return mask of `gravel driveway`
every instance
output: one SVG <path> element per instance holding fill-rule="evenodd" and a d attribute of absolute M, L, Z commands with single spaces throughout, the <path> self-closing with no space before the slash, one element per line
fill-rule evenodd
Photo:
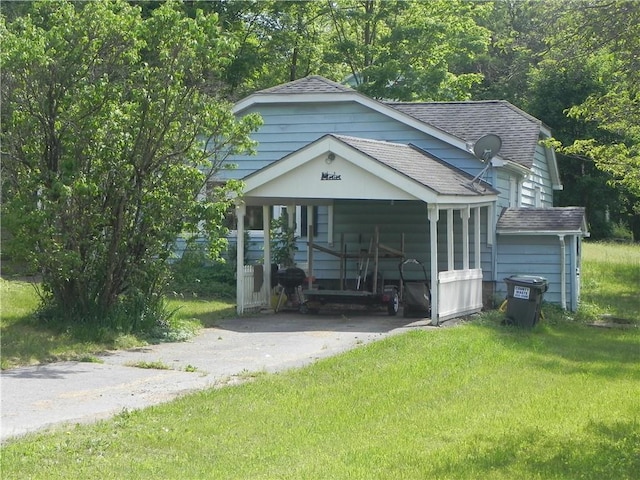
<path fill-rule="evenodd" d="M 240 381 L 249 372 L 273 372 L 301 366 L 375 340 L 413 328 L 437 328 L 427 326 L 428 321 L 386 316 L 383 312 L 370 314 L 351 312 L 347 315 L 304 315 L 297 313 L 281 313 L 222 320 L 217 327 L 206 329 L 188 342 L 153 345 L 132 350 L 112 352 L 100 356 L 101 363 L 62 362 L 7 370 L 0 374 L 1 415 L 0 440 L 67 423 L 84 423 L 111 416 L 125 409 L 136 409 L 168 401 L 188 392 Z M 152 369 L 135 367 L 142 362 L 158 362 L 169 369 Z"/>

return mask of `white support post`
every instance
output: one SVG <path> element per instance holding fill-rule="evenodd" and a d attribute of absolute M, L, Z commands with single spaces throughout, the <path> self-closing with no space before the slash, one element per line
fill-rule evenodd
<path fill-rule="evenodd" d="M 267 302 L 269 300 L 271 285 L 271 262 L 272 264 L 271 255 L 270 234 L 271 218 L 270 220 L 271 208 L 269 205 L 263 205 L 263 230 L 264 234 L 263 238 L 264 260 L 263 272 L 264 278 L 264 283 L 266 284 L 267 298 Z"/>
<path fill-rule="evenodd" d="M 474 210 L 474 269 L 481 269 L 481 250 L 480 252 L 481 244 L 481 207 L 475 207 Z"/>
<path fill-rule="evenodd" d="M 430 259 L 431 291 L 431 324 L 437 326 L 438 324 L 438 300 L 439 296 L 438 289 L 438 243 L 437 238 L 438 232 L 437 225 L 439 218 L 439 211 L 436 205 L 429 205 L 428 210 L 428 217 L 430 225 Z"/>
<path fill-rule="evenodd" d="M 468 270 L 470 262 L 469 261 L 470 254 L 469 251 L 469 229 L 470 209 L 469 205 L 459 210 L 462 223 L 462 232 L 463 254 L 463 270 Z"/>
<path fill-rule="evenodd" d="M 453 209 L 449 208 L 447 211 L 447 268 L 450 271 L 455 269 L 454 264 L 454 237 L 453 224 L 454 226 L 453 217 Z"/>
<path fill-rule="evenodd" d="M 246 210 L 246 206 L 242 201 L 236 205 L 237 228 L 236 251 L 237 251 L 236 268 L 236 278 L 237 290 L 236 294 L 237 300 L 237 314 L 243 314 L 244 310 L 244 232 L 245 230 L 244 225 Z"/>
<path fill-rule="evenodd" d="M 558 235 L 560 243 L 561 271 L 560 279 L 561 283 L 561 306 L 563 310 L 567 309 L 566 281 L 566 254 L 565 235 Z"/>

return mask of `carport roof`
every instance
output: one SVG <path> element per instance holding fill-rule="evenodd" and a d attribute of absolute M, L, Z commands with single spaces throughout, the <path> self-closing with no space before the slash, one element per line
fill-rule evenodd
<path fill-rule="evenodd" d="M 311 202 L 340 199 L 387 200 L 421 200 L 427 203 L 466 205 L 495 201 L 498 192 L 485 182 L 477 180 L 465 172 L 449 165 L 430 154 L 414 146 L 333 134 L 327 134 L 322 137 L 270 164 L 244 177 L 245 187 L 244 201 L 248 204 L 259 204 L 266 201 L 285 202 L 289 199 Z"/>
<path fill-rule="evenodd" d="M 388 166 L 400 173 L 418 182 L 439 194 L 446 195 L 476 196 L 486 194 L 498 194 L 488 183 L 481 181 L 473 187 L 471 186 L 472 176 L 461 170 L 455 168 L 416 146 L 360 138 L 340 135 L 333 136 L 375 160 Z"/>

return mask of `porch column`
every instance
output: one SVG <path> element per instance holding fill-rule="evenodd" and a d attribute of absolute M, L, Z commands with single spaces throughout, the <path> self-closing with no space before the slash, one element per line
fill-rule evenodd
<path fill-rule="evenodd" d="M 481 269 L 481 254 L 480 250 L 481 240 L 481 207 L 475 207 L 474 210 L 474 269 Z"/>
<path fill-rule="evenodd" d="M 267 298 L 268 305 L 270 303 L 271 279 L 271 265 L 272 261 L 271 259 L 270 236 L 270 227 L 271 221 L 270 217 L 271 213 L 271 206 L 267 205 L 263 205 L 263 230 L 264 234 L 263 239 L 264 259 L 263 272 L 264 284 L 266 284 Z"/>
<path fill-rule="evenodd" d="M 460 215 L 462 223 L 462 232 L 463 254 L 463 270 L 469 270 L 469 230 L 470 208 L 468 205 L 460 210 Z"/>
<path fill-rule="evenodd" d="M 563 310 L 567 310 L 566 293 L 566 254 L 565 235 L 558 235 L 560 244 L 560 249 L 561 271 L 560 277 L 561 285 L 561 306 Z"/>
<path fill-rule="evenodd" d="M 241 202 L 236 205 L 237 228 L 236 251 L 237 251 L 236 268 L 236 283 L 237 291 L 236 295 L 237 303 L 237 313 L 241 315 L 244 311 L 244 230 L 245 232 L 244 224 L 246 209 L 244 202 Z"/>
<path fill-rule="evenodd" d="M 428 217 L 430 224 L 430 253 L 431 299 L 431 325 L 438 325 L 438 258 L 437 245 L 438 247 L 437 237 L 438 233 L 437 224 L 439 217 L 439 211 L 436 205 L 429 205 L 428 210 Z"/>
<path fill-rule="evenodd" d="M 454 262 L 454 242 L 453 219 L 453 209 L 449 208 L 447 211 L 447 270 L 451 271 L 455 269 Z"/>

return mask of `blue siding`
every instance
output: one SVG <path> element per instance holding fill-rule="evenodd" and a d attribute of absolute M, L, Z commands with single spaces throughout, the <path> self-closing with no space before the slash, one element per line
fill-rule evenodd
<path fill-rule="evenodd" d="M 220 178 L 241 178 L 299 149 L 325 135 L 331 133 L 407 144 L 411 143 L 426 150 L 457 167 L 465 170 L 472 175 L 478 174 L 484 165 L 470 154 L 361 105 L 355 103 L 309 103 L 301 105 L 260 105 L 259 109 L 253 107 L 245 113 L 259 112 L 265 124 L 251 136 L 258 144 L 256 156 L 237 156 L 229 159 L 229 163 L 237 165 L 238 169 L 220 172 Z"/>
<path fill-rule="evenodd" d="M 545 236 L 502 236 L 498 235 L 498 262 L 496 290 L 496 294 L 502 297 L 506 296 L 506 285 L 502 279 L 512 275 L 533 275 L 545 277 L 549 283 L 549 289 L 544 295 L 544 300 L 552 303 L 561 304 L 561 250 L 559 238 L 555 235 Z M 571 261 L 570 243 L 567 238 L 566 263 L 567 280 L 566 285 L 567 302 L 572 296 L 570 279 L 571 271 Z"/>
<path fill-rule="evenodd" d="M 532 172 L 523 184 L 522 199 L 522 207 L 536 207 L 536 190 L 540 191 L 541 201 L 539 207 L 553 207 L 553 190 L 551 176 L 549 169 L 548 161 L 545 154 L 545 149 L 539 144 L 535 151 L 532 168 Z"/>

